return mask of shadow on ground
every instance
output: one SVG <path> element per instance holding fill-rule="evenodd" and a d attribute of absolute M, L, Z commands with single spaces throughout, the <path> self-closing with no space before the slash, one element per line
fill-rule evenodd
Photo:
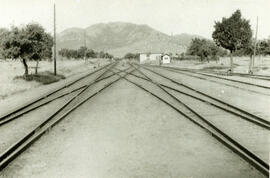
<path fill-rule="evenodd" d="M 28 81 L 35 81 L 41 83 L 45 85 L 56 82 L 62 79 L 65 79 L 65 76 L 60 74 L 54 75 L 52 72 L 46 71 L 42 72 L 41 72 L 37 74 L 32 74 L 25 76 L 18 76 L 14 77 L 14 80 L 21 79 Z"/>

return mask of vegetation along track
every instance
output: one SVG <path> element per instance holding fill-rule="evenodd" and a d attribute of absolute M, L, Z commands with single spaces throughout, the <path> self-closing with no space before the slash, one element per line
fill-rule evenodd
<path fill-rule="evenodd" d="M 230 75 L 235 76 L 239 76 L 245 78 L 251 78 L 261 80 L 270 81 L 270 76 L 268 75 L 251 74 L 240 73 L 235 72 Z M 198 70 L 195 70 L 195 72 L 199 72 L 200 74 L 200 72 L 204 73 L 213 74 L 221 76 L 228 76 L 228 73 L 224 72 L 213 72 L 201 70 L 202 71 Z M 185 70 L 190 71 L 189 69 L 182 69 L 180 70 Z"/>
<path fill-rule="evenodd" d="M 222 84 L 228 86 L 245 90 L 256 93 L 264 94 L 265 95 L 269 95 L 269 93 L 266 93 L 256 90 L 256 88 L 258 89 L 265 89 L 266 91 L 270 91 L 267 89 L 270 89 L 270 86 L 263 85 L 259 84 L 252 83 L 238 80 L 221 77 L 214 74 L 204 73 L 193 70 L 181 69 L 173 67 L 157 66 L 150 65 L 146 65 L 144 66 L 150 67 L 154 67 L 163 69 L 168 70 L 172 72 L 178 73 L 184 75 L 195 78 L 199 78 L 200 79 L 205 80 L 216 83 Z M 242 84 L 243 86 L 235 85 L 223 82 L 224 81 L 228 81 L 237 84 Z M 244 86 L 249 86 L 256 87 L 252 89 L 251 89 Z M 210 79 L 211 78 L 218 79 L 218 80 L 219 81 Z M 255 79 L 254 77 L 253 79 Z"/>
<path fill-rule="evenodd" d="M 132 75 L 132 73 L 129 74 L 128 77 L 123 77 L 128 81 L 152 95 L 165 103 L 194 123 L 205 130 L 209 133 L 219 141 L 241 157 L 265 175 L 268 175 L 269 165 L 255 154 L 228 135 L 198 113 L 191 108 L 165 89 L 162 85 L 154 81 L 142 72 L 135 67 L 134 67 L 143 77 L 137 76 Z M 142 78 L 144 78 L 150 83 L 142 83 Z M 153 85 L 160 90 L 153 89 L 153 86 Z M 151 82 L 152 87 L 147 87 Z M 130 78 L 131 75 L 133 78 Z"/>
<path fill-rule="evenodd" d="M 107 69 L 101 74 L 95 80 L 90 83 L 82 90 L 77 94 L 70 99 L 55 112 L 51 115 L 34 129 L 27 134 L 12 145 L 1 154 L 0 155 L 0 171 L 4 169 L 7 165 L 19 155 L 44 134 L 54 126 L 62 120 L 69 114 L 73 111 L 91 98 L 95 96 L 122 78 L 122 76 L 119 77 L 115 74 L 104 77 L 107 79 L 101 80 L 102 76 L 103 78 L 115 65 L 116 64 L 111 64 L 108 69 Z M 89 89 L 95 86 L 96 88 L 95 90 L 92 88 L 93 91 L 90 90 Z M 128 71 L 126 75 L 133 71 L 134 70 Z M 88 93 L 91 91 L 91 94 Z"/>
<path fill-rule="evenodd" d="M 25 104 L 18 108 L 0 117 L 0 127 L 5 124 L 9 123 L 9 122 L 19 118 L 25 114 L 26 114 L 37 109 L 54 101 L 58 99 L 62 98 L 71 94 L 87 87 L 87 84 L 78 84 L 80 82 L 78 81 L 87 80 L 91 76 L 93 76 L 99 72 L 106 69 L 109 65 L 113 64 L 109 64 L 94 71 L 75 80 L 53 91 L 30 102 Z M 112 76 L 113 75 L 108 75 L 108 76 L 100 78 L 98 81 L 106 79 Z M 75 84 L 76 84 L 80 85 L 79 86 L 75 86 Z"/>
<path fill-rule="evenodd" d="M 231 75 L 238 76 L 248 78 L 258 79 L 259 80 L 263 80 L 270 81 L 270 76 L 268 75 L 250 74 L 238 73 L 234 73 Z M 207 73 L 214 74 L 223 76 L 227 76 L 228 74 L 224 72 L 209 72 Z"/>

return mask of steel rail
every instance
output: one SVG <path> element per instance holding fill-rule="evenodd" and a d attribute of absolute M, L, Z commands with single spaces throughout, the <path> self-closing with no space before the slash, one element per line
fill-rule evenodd
<path fill-rule="evenodd" d="M 157 98 L 173 108 L 174 109 L 179 113 L 197 125 L 204 129 L 213 136 L 219 141 L 229 148 L 234 152 L 256 168 L 258 170 L 265 175 L 269 176 L 269 165 L 243 146 L 229 136 L 214 125 L 196 112 L 191 108 L 163 88 L 157 83 L 150 79 L 149 77 L 145 76 L 146 77 L 155 85 L 170 96 L 171 97 L 190 111 L 202 121 L 204 123 L 201 123 L 192 118 L 176 107 L 152 92 L 148 90 L 142 86 L 124 77 L 126 80 L 134 84 Z M 140 72 L 141 74 L 141 71 L 136 68 L 136 70 Z"/>
<path fill-rule="evenodd" d="M 166 76 L 158 73 L 157 72 L 150 69 L 146 67 L 139 65 L 146 70 L 147 70 L 160 76 L 176 84 L 176 85 L 184 87 L 190 90 L 195 92 L 196 93 L 200 94 L 217 102 L 227 106 L 234 109 L 238 111 L 259 121 L 269 125 L 270 123 L 270 122 L 258 116 L 248 112 L 244 110 L 239 108 L 239 107 L 233 105 L 225 102 L 221 100 L 211 96 L 207 94 L 193 88 L 185 84 L 181 83 Z"/>
<path fill-rule="evenodd" d="M 13 110 L 6 113 L 1 116 L 0 115 L 0 120 L 2 120 L 8 117 L 9 117 L 14 114 L 32 105 L 50 96 L 57 92 L 74 84 L 91 75 L 109 66 L 110 65 L 112 65 L 112 63 L 110 63 L 100 68 L 85 75 L 79 78 L 69 82 L 69 83 L 56 89 L 52 91 L 47 92 L 46 94 L 42 95 L 35 99 L 29 102 L 25 103 L 22 105 Z"/>
<path fill-rule="evenodd" d="M 247 82 L 231 79 L 226 78 L 212 75 L 210 74 L 200 73 L 196 72 L 196 74 L 198 74 L 214 78 L 216 78 L 229 81 L 233 82 L 240 83 L 252 86 L 260 87 L 261 88 L 270 89 L 270 87 L 269 86 L 259 85 L 258 84 L 254 84 Z M 183 74 L 184 75 L 186 75 L 196 78 L 198 78 L 203 79 L 200 77 L 184 73 L 183 72 L 182 70 L 182 73 L 180 69 L 176 69 L 171 67 L 167 67 L 155 66 L 151 66 L 154 67 L 166 69 L 170 69 L 170 71 L 172 71 Z M 193 73 L 189 71 L 183 71 L 185 72 L 186 72 Z M 205 80 L 207 80 L 206 78 Z"/>
<path fill-rule="evenodd" d="M 203 80 L 209 81 L 215 83 L 221 84 L 227 86 L 239 89 L 244 90 L 255 93 L 263 95 L 270 96 L 270 94 L 265 93 L 258 91 L 243 87 L 230 84 L 222 82 L 223 81 L 211 80 L 211 79 L 198 76 L 195 76 L 193 75 L 194 73 L 192 74 L 184 73 L 180 71 L 176 71 L 178 70 L 176 69 L 162 68 L 169 71 L 178 73 L 184 75 L 189 76 L 195 78 L 197 78 Z M 195 74 L 199 75 L 203 75 L 204 74 L 196 73 Z M 187 72 L 189 71 L 185 71 L 183 72 Z M 188 72 L 191 73 L 193 72 Z"/>
<path fill-rule="evenodd" d="M 253 74 L 239 73 L 235 72 L 230 75 L 232 76 L 238 76 L 244 78 L 251 78 L 255 79 L 262 80 L 270 81 L 270 76 L 268 75 Z M 211 74 L 213 75 L 228 76 L 228 73 L 224 72 L 215 72 L 214 70 L 214 72 L 199 70 L 194 70 L 195 72 L 202 73 Z M 180 68 L 180 70 L 192 71 L 193 70 L 185 69 Z M 176 69 L 178 68 L 172 67 Z"/>
<path fill-rule="evenodd" d="M 270 76 L 266 75 L 260 75 L 250 74 L 236 73 L 232 73 L 232 76 L 237 76 L 245 78 L 249 78 L 261 80 L 270 81 Z M 211 74 L 224 76 L 228 75 L 226 73 L 214 72 L 216 73 L 207 72 L 205 73 Z M 201 71 L 202 73 L 204 72 L 202 71 Z"/>
<path fill-rule="evenodd" d="M 102 88 L 86 98 L 85 98 L 80 102 L 71 108 L 63 114 L 57 120 L 53 121 L 52 120 L 54 117 L 81 94 L 84 92 L 81 92 L 72 98 L 57 111 L 54 113 L 48 118 L 28 134 L 26 135 L 10 147 L 4 152 L 0 155 L 0 171 L 1 171 L 12 161 L 25 150 L 49 130 L 57 124 L 73 111 L 90 99 L 121 79 L 123 77 L 119 77 L 118 79 L 112 81 L 107 84 Z M 110 70 L 112 68 L 108 68 L 104 73 L 100 75 L 100 77 Z M 97 82 L 91 82 L 84 91 L 90 86 L 96 83 Z M 130 71 L 131 72 L 134 70 Z M 48 123 L 51 122 L 53 123 Z"/>
<path fill-rule="evenodd" d="M 184 68 L 172 67 L 164 66 L 162 67 L 169 68 L 170 68 L 178 70 L 193 72 L 204 73 L 215 75 L 228 76 L 228 73 L 224 72 L 214 72 L 216 71 L 211 72 L 206 70 L 205 71 L 201 69 L 192 69 Z M 268 75 L 253 74 L 237 73 L 235 73 L 235 72 L 230 75 L 232 76 L 238 76 L 246 78 L 252 78 L 261 80 L 265 80 L 269 81 L 270 80 L 270 76 Z"/>
<path fill-rule="evenodd" d="M 228 109 L 225 108 L 207 100 L 200 98 L 191 94 L 189 94 L 176 88 L 168 86 L 168 85 L 163 84 L 159 82 L 158 81 L 159 85 L 161 85 L 163 87 L 174 91 L 187 96 L 191 98 L 193 98 L 200 101 L 212 106 L 213 106 L 224 111 L 234 115 L 248 121 L 253 123 L 268 130 L 270 130 L 270 124 L 264 123 L 245 116 L 232 110 Z M 149 79 L 139 76 L 133 73 L 128 74 L 138 78 L 148 81 L 150 81 Z"/>
<path fill-rule="evenodd" d="M 161 89 L 166 93 L 183 105 L 189 110 L 202 120 L 208 125 L 218 132 L 224 136 L 228 139 L 238 147 L 243 150 L 249 155 L 251 155 L 253 159 L 254 159 L 264 166 L 268 169 L 269 169 L 269 165 L 258 157 L 253 153 L 247 149 L 243 146 L 238 143 L 238 142 L 234 140 L 225 133 L 222 131 L 209 121 L 195 111 L 190 107 L 181 101 L 176 97 L 160 86 L 159 83 L 158 83 L 154 81 L 145 74 L 140 70 L 137 69 L 137 71 L 150 80 L 150 81 Z"/>
<path fill-rule="evenodd" d="M 14 120 L 24 115 L 25 114 L 26 114 L 39 108 L 52 102 L 53 101 L 54 101 L 63 97 L 71 94 L 77 91 L 86 87 L 87 87 L 87 85 L 83 85 L 83 86 L 77 88 L 73 90 L 67 92 L 63 94 L 50 99 L 51 100 L 49 100 L 34 107 L 26 109 L 26 110 L 18 114 L 16 113 L 10 117 L 7 117 L 1 120 L 0 121 L 0 127 L 4 125 L 5 124 L 9 123 L 9 122 Z M 115 75 L 116 74 L 111 74 L 111 75 L 104 77 L 101 78 L 96 81 L 98 82 L 104 80 L 111 77 Z M 118 73 L 120 73 L 119 71 Z"/>

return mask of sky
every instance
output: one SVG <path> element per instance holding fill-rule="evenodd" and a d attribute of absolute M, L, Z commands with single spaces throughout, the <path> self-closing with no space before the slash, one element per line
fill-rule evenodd
<path fill-rule="evenodd" d="M 36 22 L 41 24 L 49 32 L 53 32 L 53 2 L 56 6 L 57 33 L 71 27 L 79 27 L 84 28 L 97 23 L 105 23 L 118 21 L 123 22 L 127 22 L 139 24 L 146 24 L 155 29 L 170 35 L 184 33 L 195 34 L 210 38 L 214 28 L 214 22 L 219 21 L 224 17 L 229 17 L 235 10 L 240 9 L 244 18 L 249 19 L 253 32 L 256 28 L 256 19 L 258 15 L 258 39 L 268 38 L 270 35 L 270 0 L 0 0 L 0 27 L 5 27 L 9 28 L 12 25 L 17 25 L 26 24 L 30 22 Z"/>

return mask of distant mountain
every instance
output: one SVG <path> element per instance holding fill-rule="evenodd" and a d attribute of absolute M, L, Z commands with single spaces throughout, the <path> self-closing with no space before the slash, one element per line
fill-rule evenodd
<path fill-rule="evenodd" d="M 79 28 L 71 28 L 67 29 L 60 33 L 57 37 L 57 41 L 58 49 L 65 48 L 76 49 L 82 46 L 86 43 L 87 47 L 99 51 L 103 50 L 110 53 L 116 56 L 120 57 L 124 56 L 128 52 L 136 53 L 149 52 L 165 52 L 180 53 L 186 50 L 189 44 L 194 37 L 200 37 L 200 36 L 185 34 L 170 36 L 164 33 L 158 31 L 146 25 L 139 25 L 130 23 L 116 22 L 106 24 L 102 23 L 93 25 L 85 29 Z"/>
<path fill-rule="evenodd" d="M 191 44 L 192 39 L 196 38 L 200 38 L 200 39 L 204 38 L 204 37 L 197 35 L 193 35 L 185 33 L 181 33 L 183 34 L 178 34 L 173 37 L 178 41 L 181 41 L 181 45 L 182 44 L 186 46 L 189 46 L 190 42 Z"/>

